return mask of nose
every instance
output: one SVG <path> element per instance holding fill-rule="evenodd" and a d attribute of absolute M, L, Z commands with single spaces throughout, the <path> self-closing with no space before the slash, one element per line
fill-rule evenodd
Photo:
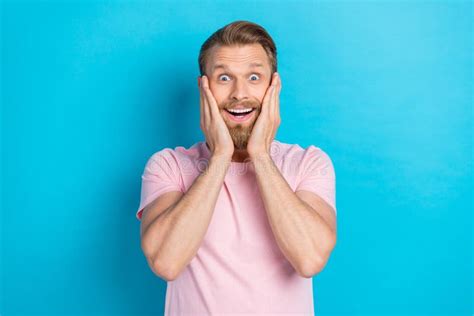
<path fill-rule="evenodd" d="M 230 97 L 232 100 L 236 100 L 240 101 L 249 98 L 248 90 L 247 89 L 247 85 L 245 81 L 240 79 L 235 79 Z"/>

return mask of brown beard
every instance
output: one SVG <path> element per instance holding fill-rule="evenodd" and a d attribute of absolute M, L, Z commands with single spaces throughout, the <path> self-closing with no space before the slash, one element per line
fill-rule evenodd
<path fill-rule="evenodd" d="M 246 126 L 239 124 L 234 127 L 230 127 L 226 124 L 234 144 L 234 148 L 238 150 L 246 150 L 249 139 L 254 126 L 259 115 L 261 111 L 261 106 L 259 103 L 252 101 L 248 101 L 246 102 L 233 102 L 226 104 L 223 108 L 225 109 L 233 107 L 235 103 L 255 108 L 254 112 L 255 117 L 250 125 Z"/>
<path fill-rule="evenodd" d="M 235 148 L 239 150 L 245 150 L 247 147 L 248 141 L 250 137 L 252 129 L 254 124 L 251 124 L 251 126 L 245 126 L 245 127 L 240 125 L 235 127 L 229 128 L 229 131 L 233 141 L 234 145 Z"/>

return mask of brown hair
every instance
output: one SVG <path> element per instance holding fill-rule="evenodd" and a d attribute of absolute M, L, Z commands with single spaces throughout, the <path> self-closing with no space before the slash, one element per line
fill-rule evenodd
<path fill-rule="evenodd" d="M 201 76 L 205 74 L 205 67 L 211 48 L 218 45 L 225 46 L 252 44 L 259 43 L 263 47 L 267 54 L 270 63 L 272 74 L 277 71 L 277 53 L 276 46 L 272 38 L 262 26 L 252 22 L 239 20 L 226 25 L 215 32 L 205 41 L 201 47 L 198 60 L 199 64 L 199 68 Z"/>

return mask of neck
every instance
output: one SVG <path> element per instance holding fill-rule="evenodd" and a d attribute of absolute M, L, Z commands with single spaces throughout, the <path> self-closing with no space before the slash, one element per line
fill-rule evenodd
<path fill-rule="evenodd" d="M 249 155 L 246 149 L 234 149 L 234 152 L 232 158 L 232 162 L 245 162 L 249 157 Z"/>
<path fill-rule="evenodd" d="M 231 161 L 234 162 L 245 162 L 245 160 L 249 158 L 249 155 L 246 149 L 236 149 L 235 147 L 234 152 Z M 210 151 L 210 147 L 206 141 L 205 144 L 209 151 Z"/>

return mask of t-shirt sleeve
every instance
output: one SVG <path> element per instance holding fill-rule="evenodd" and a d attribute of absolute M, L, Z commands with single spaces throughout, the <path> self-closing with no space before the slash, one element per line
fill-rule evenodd
<path fill-rule="evenodd" d="M 315 193 L 328 203 L 334 210 L 337 215 L 336 203 L 335 180 L 335 170 L 332 161 L 328 155 L 321 149 L 312 145 L 310 145 L 305 151 L 301 163 L 301 168 L 300 181 L 295 191 L 302 190 L 306 190 Z"/>
<path fill-rule="evenodd" d="M 180 175 L 178 160 L 177 155 L 170 149 L 166 148 L 152 155 L 147 162 L 142 175 L 140 204 L 136 213 L 136 218 L 141 220 L 143 208 L 153 201 L 161 195 L 167 192 L 174 191 L 179 191 L 183 192 L 182 185 L 182 179 Z"/>

